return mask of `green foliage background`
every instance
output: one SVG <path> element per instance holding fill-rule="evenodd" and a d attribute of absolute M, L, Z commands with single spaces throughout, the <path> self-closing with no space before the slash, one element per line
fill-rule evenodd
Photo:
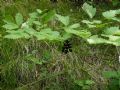
<path fill-rule="evenodd" d="M 4 38 L 3 36 L 6 35 L 6 31 L 2 26 L 6 23 L 4 23 L 3 19 L 7 19 L 9 21 L 13 21 L 14 23 L 14 20 L 16 13 L 20 13 L 23 15 L 24 19 L 27 19 L 29 13 L 36 11 L 36 9 L 40 9 L 43 10 L 48 9 L 50 10 L 55 9 L 58 14 L 67 16 L 68 14 L 70 17 L 70 23 L 79 23 L 82 27 L 87 29 L 88 27 L 84 24 L 80 22 L 86 18 L 87 19 L 89 18 L 87 14 L 78 6 L 76 6 L 72 3 L 60 0 L 58 0 L 58 3 L 53 3 L 48 0 L 9 0 L 5 1 L 1 0 L 0 3 L 0 59 L 0 74 L 1 78 L 0 87 L 3 90 L 85 90 L 83 89 L 92 90 L 98 90 L 99 88 L 102 90 L 113 90 L 113 87 L 115 90 L 119 90 L 120 87 L 119 82 L 120 77 L 120 73 L 118 72 L 120 69 L 118 61 L 118 54 L 115 47 L 116 46 L 103 44 L 104 45 L 91 45 L 87 43 L 84 39 L 73 36 L 72 40 L 71 41 L 73 45 L 73 52 L 69 53 L 65 55 L 61 53 L 60 49 L 62 45 L 62 42 L 54 42 L 43 40 L 45 41 L 39 41 L 33 38 L 27 39 L 21 39 L 13 40 Z M 98 19 L 105 21 L 105 19 L 101 17 L 101 13 L 104 11 L 112 9 L 116 9 L 119 7 L 110 5 L 109 8 L 105 6 L 99 5 L 101 6 L 96 6 L 98 11 L 96 16 L 93 18 Z M 93 34 L 94 33 L 100 33 L 102 32 L 97 29 L 91 29 Z M 114 72 L 107 72 L 106 74 L 106 71 L 116 71 Z M 52 25 L 52 29 L 53 28 L 57 26 Z M 117 47 L 118 52 L 119 51 L 119 47 Z M 13 20 L 10 20 L 12 16 Z"/>

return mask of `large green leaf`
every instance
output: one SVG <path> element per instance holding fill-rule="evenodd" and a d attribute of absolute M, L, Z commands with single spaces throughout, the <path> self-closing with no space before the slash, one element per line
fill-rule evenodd
<path fill-rule="evenodd" d="M 59 21 L 65 25 L 65 26 L 69 25 L 69 16 L 63 16 L 56 14 L 57 17 Z"/>
<path fill-rule="evenodd" d="M 27 25 L 23 25 L 28 27 L 31 26 L 32 26 L 35 20 L 35 18 L 28 18 L 26 22 L 22 24 L 26 24 Z"/>
<path fill-rule="evenodd" d="M 92 8 L 94 7 L 86 3 L 84 3 L 82 9 L 88 14 L 90 18 L 93 18 L 95 16 L 96 12 L 96 8 Z"/>
<path fill-rule="evenodd" d="M 70 33 L 64 32 L 61 39 L 62 40 L 64 41 L 72 37 L 72 34 Z"/>
<path fill-rule="evenodd" d="M 36 12 L 32 12 L 34 13 L 30 13 L 29 15 L 31 19 L 35 19 L 38 18 L 38 13 Z"/>
<path fill-rule="evenodd" d="M 42 34 L 40 33 L 42 32 L 38 32 L 33 35 L 38 39 L 36 40 L 45 40 L 46 38 L 46 36 Z"/>
<path fill-rule="evenodd" d="M 42 18 L 43 22 L 47 22 L 53 19 L 56 13 L 55 10 L 51 10 L 49 11 L 44 14 L 43 14 Z"/>
<path fill-rule="evenodd" d="M 120 43 L 120 36 L 114 36 L 110 35 L 109 38 L 110 41 L 118 42 L 119 41 Z"/>
<path fill-rule="evenodd" d="M 22 30 L 20 29 L 16 31 L 15 30 L 7 31 L 9 34 L 5 35 L 4 38 L 13 39 L 26 38 L 26 39 L 30 38 L 30 36 Z"/>
<path fill-rule="evenodd" d="M 76 23 L 70 26 L 69 27 L 73 29 L 75 28 L 79 28 L 80 26 L 80 24 L 78 23 Z"/>
<path fill-rule="evenodd" d="M 87 20 L 82 20 L 83 23 L 90 24 L 100 24 L 103 23 L 99 20 L 95 20 L 91 21 Z"/>
<path fill-rule="evenodd" d="M 19 27 L 19 26 L 13 23 L 9 23 L 4 25 L 3 24 L 3 28 L 10 30 L 14 29 L 18 29 Z"/>
<path fill-rule="evenodd" d="M 87 38 L 91 36 L 91 33 L 85 30 L 78 30 L 70 28 L 64 28 L 64 30 L 68 33 L 75 35 L 76 35 L 83 38 Z"/>
<path fill-rule="evenodd" d="M 91 44 L 100 44 L 107 43 L 109 41 L 103 38 L 100 38 L 96 35 L 94 35 L 92 36 L 88 39 L 86 40 Z"/>
<path fill-rule="evenodd" d="M 116 10 L 111 10 L 109 11 L 103 12 L 103 16 L 109 19 L 115 17 L 116 13 Z"/>
<path fill-rule="evenodd" d="M 118 14 L 120 14 L 120 9 L 116 10 L 110 10 L 102 13 L 102 14 L 105 18 L 114 20 L 120 22 L 120 18 L 117 17 Z"/>
<path fill-rule="evenodd" d="M 108 42 L 105 43 L 116 45 L 114 46 L 120 46 L 120 36 L 107 35 L 102 34 L 103 37 L 107 37 L 108 39 L 107 38 Z"/>
<path fill-rule="evenodd" d="M 36 32 L 34 29 L 30 28 L 26 28 L 22 29 L 25 30 L 23 31 L 30 35 L 34 35 Z"/>
<path fill-rule="evenodd" d="M 118 14 L 120 14 L 120 9 L 116 10 L 110 10 L 102 13 L 102 14 L 104 17 L 109 19 L 114 17 Z"/>
<path fill-rule="evenodd" d="M 45 29 L 44 29 L 41 31 L 36 33 L 35 36 L 36 36 L 38 40 L 45 40 L 43 39 L 50 40 L 59 40 L 61 37 L 59 32 L 57 31 L 53 31 L 49 28 Z"/>
<path fill-rule="evenodd" d="M 17 25 L 21 25 L 23 22 L 23 17 L 21 13 L 17 13 L 15 17 L 15 18 Z"/>
<path fill-rule="evenodd" d="M 114 35 L 118 34 L 116 35 L 120 34 L 120 30 L 119 27 L 112 27 L 108 28 L 103 31 L 105 33 L 103 34 L 110 35 Z"/>
<path fill-rule="evenodd" d="M 95 20 L 91 21 L 87 20 L 82 20 L 82 23 L 88 24 L 86 25 L 90 28 L 98 27 L 96 26 L 102 23 L 100 20 Z"/>

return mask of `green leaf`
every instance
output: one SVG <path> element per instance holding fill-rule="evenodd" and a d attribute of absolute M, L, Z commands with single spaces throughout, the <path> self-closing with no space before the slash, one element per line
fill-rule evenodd
<path fill-rule="evenodd" d="M 65 32 L 64 32 L 62 36 L 62 40 L 64 41 L 72 37 L 72 34 Z"/>
<path fill-rule="evenodd" d="M 104 12 L 102 14 L 104 17 L 109 19 L 115 17 L 116 13 L 116 10 L 112 10 Z"/>
<path fill-rule="evenodd" d="M 25 38 L 27 39 L 30 38 L 28 34 L 24 33 L 20 34 L 9 34 L 4 36 L 4 38 L 12 39 L 16 39 Z"/>
<path fill-rule="evenodd" d="M 90 18 L 93 18 L 95 16 L 96 12 L 96 8 L 92 8 L 94 7 L 86 3 L 84 3 L 82 9 L 88 14 Z"/>
<path fill-rule="evenodd" d="M 120 18 L 114 17 L 110 19 L 120 22 Z"/>
<path fill-rule="evenodd" d="M 75 28 L 79 28 L 80 26 L 80 24 L 78 23 L 76 23 L 70 26 L 69 27 L 73 29 Z"/>
<path fill-rule="evenodd" d="M 40 33 L 42 32 L 38 32 L 33 35 L 38 39 L 36 40 L 45 40 L 46 38 L 46 36 L 42 34 Z"/>
<path fill-rule="evenodd" d="M 30 35 L 34 35 L 36 32 L 34 29 L 30 28 L 24 28 L 23 31 Z"/>
<path fill-rule="evenodd" d="M 30 13 L 29 15 L 31 19 L 35 19 L 38 18 L 38 13 L 36 12 L 32 12 L 34 13 Z"/>
<path fill-rule="evenodd" d="M 109 38 L 110 41 L 115 41 L 113 42 L 117 41 L 115 42 L 119 41 L 120 43 L 120 36 L 114 36 L 110 35 Z"/>
<path fill-rule="evenodd" d="M 120 9 L 116 10 L 110 10 L 102 13 L 102 14 L 105 18 L 114 20 L 120 22 L 120 18 L 117 18 L 117 14 L 120 14 Z"/>
<path fill-rule="evenodd" d="M 105 39 L 101 38 L 100 38 L 96 35 L 91 36 L 89 39 L 86 40 L 91 44 L 101 44 L 109 42 Z"/>
<path fill-rule="evenodd" d="M 91 33 L 85 30 L 77 30 L 69 28 L 64 28 L 64 30 L 68 33 L 75 35 L 76 35 L 83 38 L 87 38 L 91 36 Z"/>
<path fill-rule="evenodd" d="M 86 79 L 85 84 L 90 85 L 94 84 L 95 82 L 91 80 L 87 80 Z"/>
<path fill-rule="evenodd" d="M 28 18 L 27 22 L 23 24 L 27 24 L 24 26 L 28 26 L 26 27 L 31 26 L 32 26 L 35 20 L 34 18 Z"/>
<path fill-rule="evenodd" d="M 17 25 L 21 25 L 23 22 L 23 17 L 21 13 L 17 13 L 15 17 L 15 18 Z"/>
<path fill-rule="evenodd" d="M 60 38 L 60 33 L 57 31 L 53 31 L 49 28 L 45 29 L 44 29 L 39 32 L 35 33 L 35 37 L 36 36 L 38 40 L 45 40 L 43 39 L 50 40 L 60 40 L 61 36 Z"/>
<path fill-rule="evenodd" d="M 3 25 L 3 28 L 10 30 L 14 29 L 18 29 L 19 27 L 19 26 L 13 23 L 11 23 Z"/>
<path fill-rule="evenodd" d="M 115 35 L 119 33 L 120 35 L 120 32 L 119 27 L 112 27 L 105 29 L 103 32 L 104 34 L 109 35 Z"/>
<path fill-rule="evenodd" d="M 49 30 L 46 29 L 46 36 L 49 36 L 45 38 L 49 40 L 58 40 L 60 36 L 60 33 L 57 31 L 52 31 L 51 29 Z"/>
<path fill-rule="evenodd" d="M 90 24 L 98 24 L 103 23 L 99 20 L 95 20 L 91 21 L 87 20 L 82 20 L 83 23 Z"/>
<path fill-rule="evenodd" d="M 43 22 L 47 22 L 53 19 L 56 13 L 55 10 L 51 10 L 47 12 L 46 12 L 42 17 Z"/>
<path fill-rule="evenodd" d="M 22 30 L 20 29 L 16 31 L 15 30 L 7 31 L 9 34 L 5 35 L 4 38 L 13 39 L 26 38 L 26 39 L 30 38 L 30 36 Z"/>
<path fill-rule="evenodd" d="M 90 28 L 94 28 L 98 26 L 96 25 L 103 23 L 99 20 L 95 20 L 91 21 L 87 20 L 82 20 L 83 23 L 88 24 L 86 25 Z"/>
<path fill-rule="evenodd" d="M 59 21 L 65 25 L 65 26 L 69 25 L 69 16 L 63 16 L 56 14 L 57 17 Z"/>

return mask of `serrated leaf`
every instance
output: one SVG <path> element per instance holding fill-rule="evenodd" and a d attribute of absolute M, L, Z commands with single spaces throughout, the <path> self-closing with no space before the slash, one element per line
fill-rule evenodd
<path fill-rule="evenodd" d="M 91 44 L 102 44 L 108 42 L 107 40 L 103 38 L 100 38 L 96 35 L 91 36 L 89 39 L 86 40 Z"/>
<path fill-rule="evenodd" d="M 120 9 L 116 10 L 110 10 L 102 13 L 102 14 L 105 18 L 115 20 L 120 22 L 120 19 L 115 16 L 118 14 L 120 14 Z"/>
<path fill-rule="evenodd" d="M 87 20 L 82 20 L 83 23 L 88 24 L 86 25 L 90 28 L 94 28 L 98 26 L 96 25 L 103 23 L 99 20 L 95 20 L 91 21 Z"/>
<path fill-rule="evenodd" d="M 3 28 L 10 30 L 14 29 L 18 29 L 19 27 L 19 26 L 13 23 L 11 23 L 3 25 Z"/>
<path fill-rule="evenodd" d="M 38 13 L 36 12 L 32 12 L 34 13 L 30 13 L 29 15 L 31 19 L 35 19 L 38 18 Z"/>
<path fill-rule="evenodd" d="M 83 38 L 87 38 L 91 36 L 91 33 L 85 30 L 77 30 L 69 28 L 65 28 L 65 30 L 66 32 L 71 34 L 76 35 Z"/>
<path fill-rule="evenodd" d="M 45 40 L 46 38 L 46 36 L 42 34 L 40 33 L 42 32 L 38 32 L 33 35 L 38 39 L 36 40 Z"/>
<path fill-rule="evenodd" d="M 24 33 L 22 34 L 9 34 L 4 36 L 4 38 L 13 39 L 26 38 L 26 39 L 30 38 L 28 34 Z"/>
<path fill-rule="evenodd" d="M 32 26 L 35 20 L 34 18 L 29 18 L 26 23 L 25 23 L 27 27 Z"/>
<path fill-rule="evenodd" d="M 17 13 L 15 17 L 15 18 L 17 25 L 21 25 L 23 22 L 23 17 L 21 13 Z"/>
<path fill-rule="evenodd" d="M 61 39 L 62 40 L 64 41 L 72 37 L 72 34 L 68 33 L 66 33 L 64 32 Z"/>
<path fill-rule="evenodd" d="M 34 29 L 30 28 L 24 28 L 23 31 L 30 35 L 34 35 L 36 32 Z"/>
<path fill-rule="evenodd" d="M 69 25 L 69 16 L 63 16 L 56 14 L 57 17 L 59 21 L 65 25 L 65 26 Z"/>
<path fill-rule="evenodd" d="M 94 7 L 86 3 L 84 3 L 82 9 L 88 14 L 90 18 L 93 18 L 95 16 L 96 12 L 96 8 L 92 8 Z"/>
<path fill-rule="evenodd" d="M 120 31 L 119 27 L 112 27 L 105 29 L 103 32 L 104 34 L 109 35 L 114 35 L 118 33 L 120 33 Z"/>
<path fill-rule="evenodd" d="M 117 36 L 109 35 L 102 34 L 100 35 L 106 38 L 109 38 L 105 40 L 108 40 L 104 43 L 108 44 L 111 44 L 116 46 L 120 46 L 120 36 Z"/>
<path fill-rule="evenodd" d="M 117 21 L 118 22 L 120 22 L 120 18 L 114 17 L 110 19 Z"/>
<path fill-rule="evenodd" d="M 80 27 L 80 24 L 78 23 L 76 23 L 70 26 L 69 27 L 73 29 L 76 28 Z"/>
<path fill-rule="evenodd" d="M 109 19 L 115 17 L 116 13 L 116 11 L 115 10 L 111 10 L 109 11 L 103 12 L 102 15 L 107 18 Z"/>
<path fill-rule="evenodd" d="M 95 20 L 91 21 L 87 20 L 82 20 L 83 23 L 90 24 L 98 24 L 103 23 L 99 20 Z"/>
<path fill-rule="evenodd" d="M 112 41 L 116 42 L 115 41 L 117 42 L 118 40 L 120 43 L 120 36 L 109 36 L 109 40 Z"/>
<path fill-rule="evenodd" d="M 15 30 L 7 31 L 9 34 L 5 35 L 5 37 L 3 38 L 13 39 L 26 38 L 26 39 L 30 38 L 30 36 L 22 30 L 20 29 L 16 31 Z"/>
<path fill-rule="evenodd" d="M 45 40 L 43 39 L 50 40 L 58 40 L 62 37 L 60 37 L 60 33 L 57 31 L 53 31 L 49 28 L 45 29 L 42 30 L 42 31 L 35 33 L 35 37 L 36 36 L 38 40 Z"/>
<path fill-rule="evenodd" d="M 46 12 L 42 17 L 43 22 L 47 22 L 53 19 L 56 13 L 55 10 L 51 10 L 47 12 Z"/>

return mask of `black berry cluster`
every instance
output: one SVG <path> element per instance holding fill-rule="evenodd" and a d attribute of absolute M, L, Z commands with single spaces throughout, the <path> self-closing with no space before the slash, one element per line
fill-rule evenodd
<path fill-rule="evenodd" d="M 64 44 L 62 48 L 62 52 L 66 54 L 69 52 L 72 52 L 72 45 L 70 41 L 69 40 L 65 40 L 67 41 L 64 41 Z"/>

